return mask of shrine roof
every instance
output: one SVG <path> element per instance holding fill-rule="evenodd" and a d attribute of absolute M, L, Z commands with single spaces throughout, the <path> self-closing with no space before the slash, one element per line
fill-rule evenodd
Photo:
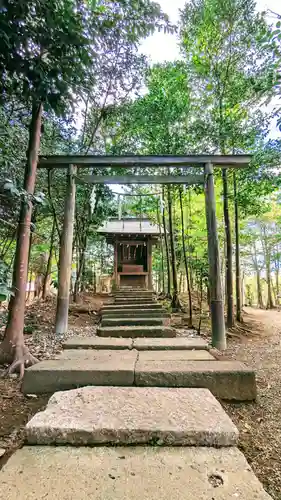
<path fill-rule="evenodd" d="M 97 231 L 98 233 L 103 234 L 107 234 L 114 235 L 112 234 L 133 235 L 160 235 L 160 231 L 158 226 L 153 224 L 146 218 L 142 219 L 138 218 L 125 218 L 120 220 L 116 218 L 112 218 L 104 223 Z"/>

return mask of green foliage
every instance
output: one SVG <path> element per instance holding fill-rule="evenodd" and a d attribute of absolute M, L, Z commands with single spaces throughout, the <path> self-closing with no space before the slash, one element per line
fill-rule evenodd
<path fill-rule="evenodd" d="M 9 266 L 4 262 L 0 259 L 0 303 L 7 300 L 13 293 L 13 289 L 10 285 L 11 279 L 11 274 Z"/>
<path fill-rule="evenodd" d="M 47 2 L 40 0 L 29 2 L 22 0 L 4 0 L 1 4 L 1 12 L 0 29 L 2 41 L 0 52 L 0 70 L 3 77 L 1 81 L 1 94 L 3 101 L 10 95 L 28 103 L 32 100 L 45 102 L 50 107 L 58 110 L 65 105 L 68 99 L 72 100 L 75 87 L 82 84 L 86 71 L 94 54 L 91 48 L 88 33 L 92 26 L 94 13 L 87 4 L 73 0 L 51 0 Z"/>

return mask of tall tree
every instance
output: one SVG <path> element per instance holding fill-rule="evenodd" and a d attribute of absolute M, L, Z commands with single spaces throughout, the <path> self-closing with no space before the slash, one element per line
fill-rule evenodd
<path fill-rule="evenodd" d="M 9 316 L 4 338 L 0 347 L 1 357 L 11 362 L 10 371 L 19 368 L 22 377 L 25 365 L 36 361 L 24 344 L 23 332 L 27 273 L 30 237 L 30 227 L 42 122 L 43 106 L 52 108 L 58 112 L 62 111 L 66 103 L 72 100 L 76 86 L 80 84 L 93 55 L 92 47 L 85 34 L 90 16 L 90 12 L 85 5 L 75 1 L 45 3 L 41 0 L 30 2 L 6 0 L 2 3 L 0 27 L 3 41 L 0 51 L 0 69 L 3 76 L 1 83 L 1 95 L 3 101 L 12 95 L 30 109 L 29 139 L 24 181 L 24 188 L 26 195 L 21 204 L 13 277 L 14 292 L 9 305 Z"/>
<path fill-rule="evenodd" d="M 207 134 L 210 150 L 215 150 L 223 154 L 232 152 L 234 134 L 232 129 L 231 110 L 243 108 L 247 110 L 260 89 L 267 75 L 266 70 L 267 64 L 261 40 L 268 29 L 264 20 L 255 10 L 255 2 L 251 0 L 195 0 L 186 5 L 181 16 L 181 44 L 183 52 L 186 56 L 196 105 L 201 115 L 198 119 L 201 133 Z M 227 170 L 222 170 L 226 250 L 225 264 L 226 268 L 227 310 L 227 324 L 230 328 L 234 324 L 233 305 L 232 241 L 232 235 L 229 208 L 229 184 Z M 205 109 L 205 113 L 201 113 L 202 105 Z M 241 115 L 242 122 L 246 117 Z"/>

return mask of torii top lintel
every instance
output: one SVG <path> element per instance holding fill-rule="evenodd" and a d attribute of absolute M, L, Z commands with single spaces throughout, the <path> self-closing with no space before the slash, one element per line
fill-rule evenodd
<path fill-rule="evenodd" d="M 174 167 L 185 166 L 202 167 L 205 163 L 210 163 L 214 166 L 239 168 L 248 166 L 251 160 L 252 155 L 159 155 L 148 155 L 144 156 L 140 155 L 112 156 L 86 155 L 49 155 L 45 156 L 39 156 L 38 168 L 67 168 L 71 163 L 79 168 L 103 167 L 105 168 L 115 166 L 126 168 L 138 166 L 161 167 Z"/>

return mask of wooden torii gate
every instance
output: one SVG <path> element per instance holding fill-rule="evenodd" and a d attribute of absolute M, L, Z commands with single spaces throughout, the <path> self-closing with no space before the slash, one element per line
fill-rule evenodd
<path fill-rule="evenodd" d="M 67 332 L 68 323 L 69 294 L 71 275 L 72 252 L 75 204 L 76 178 L 78 182 L 97 184 L 183 184 L 187 185 L 204 184 L 205 188 L 205 200 L 208 242 L 209 274 L 210 301 L 212 334 L 212 345 L 220 350 L 224 350 L 226 346 L 223 291 L 221 282 L 219 246 L 217 227 L 214 182 L 214 167 L 225 168 L 229 167 L 236 168 L 247 167 L 251 160 L 251 155 L 190 155 L 140 156 L 136 155 L 124 156 L 53 155 L 49 156 L 40 156 L 38 168 L 67 168 L 67 185 L 64 214 L 64 219 L 59 258 L 59 280 L 55 331 L 57 335 L 63 335 Z M 196 167 L 204 169 L 204 175 L 144 175 L 105 176 L 90 175 L 79 178 L 77 174 L 79 168 L 108 168 L 110 167 L 120 167 L 124 169 L 134 167 L 146 167 L 155 168 L 164 167 L 168 168 Z"/>

